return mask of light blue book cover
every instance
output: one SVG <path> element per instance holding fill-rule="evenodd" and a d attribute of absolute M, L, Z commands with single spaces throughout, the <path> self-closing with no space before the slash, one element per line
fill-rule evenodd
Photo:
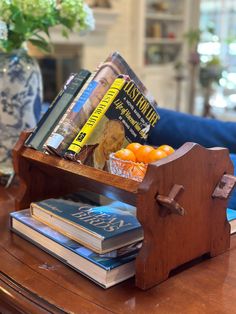
<path fill-rule="evenodd" d="M 229 208 L 228 207 L 226 212 L 227 214 L 227 219 L 229 222 L 235 219 L 236 219 L 236 210 L 234 210 Z"/>
<path fill-rule="evenodd" d="M 17 220 L 46 237 L 50 239 L 69 250 L 87 260 L 108 271 L 115 268 L 130 262 L 134 260 L 137 254 L 138 249 L 133 251 L 129 252 L 121 257 L 117 257 L 113 258 L 109 257 L 105 257 L 93 252 L 89 249 L 84 247 L 77 242 L 72 240 L 64 235 L 52 229 L 48 226 L 31 217 L 29 208 L 25 210 L 18 211 L 10 214 L 11 218 L 13 218 Z M 51 253 L 55 253 L 44 247 L 43 249 Z M 28 239 L 32 242 L 36 244 L 34 239 Z"/>

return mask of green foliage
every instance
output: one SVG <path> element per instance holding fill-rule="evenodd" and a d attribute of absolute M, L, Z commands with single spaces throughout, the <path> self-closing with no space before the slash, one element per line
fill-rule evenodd
<path fill-rule="evenodd" d="M 32 44 L 45 51 L 50 51 L 50 28 L 60 24 L 63 28 L 62 35 L 68 37 L 69 31 L 75 30 L 80 30 L 93 29 L 94 23 L 92 12 L 84 2 L 83 0 L 19 0 L 0 0 L 0 50 L 6 52 L 10 52 L 15 49 L 21 48 L 25 42 L 31 42 Z"/>
<path fill-rule="evenodd" d="M 188 42 L 190 49 L 196 49 L 198 43 L 199 43 L 202 32 L 200 29 L 193 29 L 189 30 L 189 32 L 185 33 L 184 36 Z"/>
<path fill-rule="evenodd" d="M 199 62 L 194 63 L 199 66 L 199 81 L 202 87 L 206 88 L 210 88 L 213 83 L 219 83 L 219 81 L 222 76 L 222 72 L 223 68 L 222 67 L 221 60 L 216 56 L 212 55 L 208 61 L 203 62 L 200 57 L 197 51 L 197 47 L 199 43 L 199 42 L 203 40 L 204 35 L 208 35 L 208 40 L 213 41 L 215 34 L 215 30 L 213 26 L 209 25 L 204 31 L 199 29 L 191 29 L 189 32 L 185 34 L 185 38 L 187 39 L 189 46 L 192 50 L 190 57 L 191 62 L 192 60 L 192 56 L 194 56 L 193 51 L 195 51 L 195 53 L 199 58 Z"/>
<path fill-rule="evenodd" d="M 214 56 L 207 62 L 201 65 L 199 75 L 199 80 L 202 87 L 207 88 L 211 87 L 212 83 L 216 83 L 218 84 L 220 79 L 222 76 L 222 72 L 223 70 L 220 59 L 218 57 Z"/>
<path fill-rule="evenodd" d="M 209 25 L 205 31 L 202 30 L 197 28 L 198 29 L 190 29 L 186 34 L 185 32 L 184 37 L 188 42 L 190 49 L 196 49 L 198 44 L 200 41 L 202 35 L 206 32 L 207 32 L 213 36 L 215 34 L 215 30 L 213 26 Z"/>

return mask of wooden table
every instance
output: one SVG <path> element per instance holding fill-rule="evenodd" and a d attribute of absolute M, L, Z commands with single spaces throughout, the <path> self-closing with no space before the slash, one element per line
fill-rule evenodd
<path fill-rule="evenodd" d="M 130 279 L 106 291 L 30 243 L 9 231 L 8 225 L 9 217 L 9 212 L 14 210 L 13 205 L 13 197 L 17 196 L 18 191 L 16 187 L 9 190 L 0 189 L 0 313 L 6 314 L 11 313 L 28 313 L 32 314 L 43 313 L 166 313 L 196 314 L 209 313 L 236 313 L 236 236 L 231 236 L 231 250 L 215 258 L 205 260 L 172 276 L 166 281 L 156 287 L 144 292 L 134 287 L 134 280 Z"/>

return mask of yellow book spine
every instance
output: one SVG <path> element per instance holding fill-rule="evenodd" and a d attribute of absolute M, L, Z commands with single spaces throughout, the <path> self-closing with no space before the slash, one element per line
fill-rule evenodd
<path fill-rule="evenodd" d="M 125 78 L 117 78 L 113 83 L 102 99 L 99 104 L 90 116 L 89 118 L 77 135 L 71 144 L 67 150 L 76 154 L 80 152 L 83 147 L 86 143 L 98 124 L 120 91 L 124 85 L 126 81 Z"/>

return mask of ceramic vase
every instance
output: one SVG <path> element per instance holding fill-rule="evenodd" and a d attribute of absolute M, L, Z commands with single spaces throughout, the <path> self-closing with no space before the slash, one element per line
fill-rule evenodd
<path fill-rule="evenodd" d="M 42 78 L 39 66 L 37 60 L 29 56 L 26 50 L 21 49 L 10 53 L 0 53 L 0 173 L 7 173 L 12 172 L 12 150 L 22 130 L 28 128 L 33 128 L 36 124 L 40 117 L 42 101 Z"/>

